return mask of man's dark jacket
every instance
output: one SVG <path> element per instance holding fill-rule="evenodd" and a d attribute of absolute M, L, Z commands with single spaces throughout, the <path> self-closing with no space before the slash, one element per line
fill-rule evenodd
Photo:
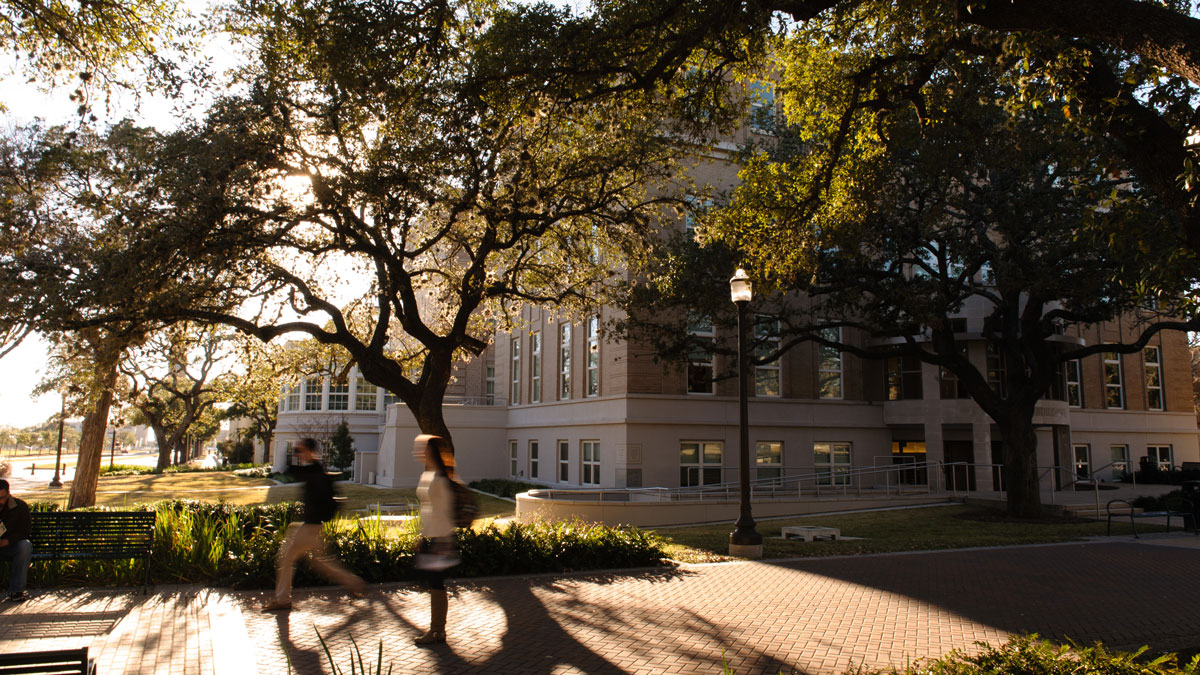
<path fill-rule="evenodd" d="M 290 465 L 286 473 L 296 480 L 304 483 L 303 499 L 304 511 L 304 522 L 310 524 L 323 523 L 332 519 L 336 511 L 336 505 L 334 499 L 333 481 L 327 474 L 324 467 L 320 462 L 315 461 L 306 465 Z"/>
<path fill-rule="evenodd" d="M 22 500 L 10 496 L 9 501 L 0 508 L 0 520 L 4 525 L 7 531 L 0 538 L 5 539 L 11 543 L 28 539 L 31 532 L 31 514 L 28 504 Z"/>

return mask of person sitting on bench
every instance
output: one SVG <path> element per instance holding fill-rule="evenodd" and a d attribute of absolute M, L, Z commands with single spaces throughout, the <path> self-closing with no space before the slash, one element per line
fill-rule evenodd
<path fill-rule="evenodd" d="M 25 591 L 32 552 L 32 545 L 29 539 L 31 528 L 31 512 L 27 503 L 11 495 L 8 482 L 0 478 L 0 560 L 10 561 L 10 570 L 7 600 L 14 602 L 24 601 L 28 597 Z"/>

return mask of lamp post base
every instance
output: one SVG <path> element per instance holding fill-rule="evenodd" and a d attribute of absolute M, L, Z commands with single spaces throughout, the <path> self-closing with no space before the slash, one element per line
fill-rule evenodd
<path fill-rule="evenodd" d="M 763 546 L 761 543 L 757 544 L 736 544 L 731 542 L 729 548 L 729 556 L 756 560 L 763 558 Z"/>
<path fill-rule="evenodd" d="M 751 559 L 761 559 L 763 552 L 763 540 L 761 535 L 753 529 L 748 530 L 740 528 L 734 531 L 730 536 L 729 554 L 733 556 Z"/>

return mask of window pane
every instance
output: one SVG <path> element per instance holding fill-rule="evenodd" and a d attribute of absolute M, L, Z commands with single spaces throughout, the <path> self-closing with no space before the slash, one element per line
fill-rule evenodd
<path fill-rule="evenodd" d="M 715 443 L 705 443 L 703 450 L 703 460 L 705 464 L 717 463 L 721 463 L 722 459 L 722 445 Z"/>
<path fill-rule="evenodd" d="M 820 398 L 841 398 L 842 394 L 840 373 L 820 372 L 819 391 Z"/>
<path fill-rule="evenodd" d="M 777 464 L 781 463 L 782 455 L 782 443 L 778 442 L 756 442 L 756 464 Z"/>
<path fill-rule="evenodd" d="M 680 462 L 683 464 L 699 464 L 699 452 L 698 445 L 694 443 L 685 443 L 681 445 L 680 458 Z"/>

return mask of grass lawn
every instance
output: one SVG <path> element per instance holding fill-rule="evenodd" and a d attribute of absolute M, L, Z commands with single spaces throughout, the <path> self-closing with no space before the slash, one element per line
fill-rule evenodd
<path fill-rule="evenodd" d="M 105 477 L 98 479 L 97 505 L 117 507 L 177 498 L 227 502 L 240 505 L 274 503 L 301 499 L 301 488 L 299 484 L 275 485 L 270 479 L 233 476 L 232 472 L 213 471 L 184 473 Z M 339 496 L 345 498 L 341 509 L 348 515 L 359 509 L 365 509 L 377 504 L 417 504 L 415 489 L 377 488 L 339 481 L 337 488 Z M 511 516 L 515 507 L 511 502 L 477 494 L 480 508 L 479 520 Z M 60 489 L 41 488 L 33 491 L 24 491 L 18 496 L 28 501 L 53 501 L 65 506 L 69 491 L 69 481 Z"/>
<path fill-rule="evenodd" d="M 1105 535 L 1106 522 L 1074 519 L 1026 520 L 1009 519 L 1001 512 L 981 507 L 956 505 L 760 521 L 756 528 L 764 538 L 764 558 L 818 557 L 823 556 L 1079 541 L 1091 536 Z M 668 552 L 671 558 L 684 562 L 710 562 L 736 559 L 728 556 L 729 536 L 734 526 L 729 524 L 657 529 L 658 533 L 669 540 Z M 826 541 L 809 543 L 779 539 L 781 528 L 788 525 L 819 525 L 839 528 L 842 536 L 862 538 L 858 540 L 832 542 Z M 1131 535 L 1130 524 L 1113 522 L 1113 535 Z M 1138 530 L 1149 532 L 1163 529 L 1142 522 Z"/>

